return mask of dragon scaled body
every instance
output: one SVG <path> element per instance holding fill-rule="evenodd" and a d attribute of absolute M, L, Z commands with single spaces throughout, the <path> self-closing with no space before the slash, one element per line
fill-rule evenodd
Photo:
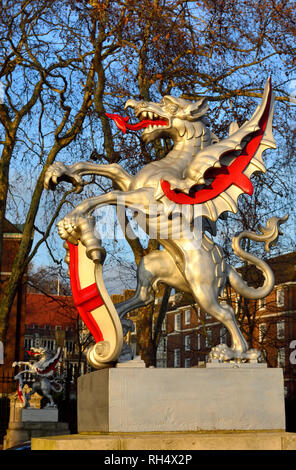
<path fill-rule="evenodd" d="M 257 299 L 264 297 L 272 290 L 274 283 L 273 273 L 265 262 L 242 250 L 240 241 L 245 237 L 265 244 L 266 249 L 275 244 L 280 233 L 278 228 L 288 217 L 270 219 L 259 235 L 254 232 L 244 232 L 233 238 L 233 249 L 240 258 L 254 264 L 262 271 L 265 281 L 263 287 L 256 289 L 251 288 L 225 260 L 223 251 L 205 232 L 215 233 L 215 221 L 225 212 L 238 210 L 238 197 L 242 194 L 252 194 L 253 186 L 250 179 L 253 173 L 266 170 L 262 157 L 263 150 L 276 147 L 272 132 L 272 122 L 274 99 L 270 78 L 266 84 L 262 101 L 250 119 L 239 128 L 235 123 L 231 126 L 229 136 L 220 141 L 209 129 L 205 115 L 208 109 L 206 100 L 202 99 L 195 103 L 171 96 L 165 96 L 159 103 L 128 100 L 125 107 L 131 107 L 139 121 L 134 124 L 129 124 L 129 118 L 108 113 L 122 132 L 143 130 L 142 138 L 146 144 L 162 137 L 170 137 L 174 144 L 173 149 L 161 161 L 154 161 L 146 165 L 135 175 L 130 175 L 119 165 L 98 165 L 82 162 L 69 166 L 57 162 L 47 170 L 44 187 L 53 189 L 60 180 L 72 181 L 80 192 L 82 185 L 82 176 L 88 174 L 105 176 L 114 181 L 119 189 L 82 202 L 58 224 L 59 235 L 73 245 L 83 244 L 86 257 L 97 266 L 102 264 L 101 242 L 95 240 L 91 230 L 82 228 L 91 226 L 91 214 L 97 208 L 107 205 L 120 205 L 139 211 L 144 215 L 143 230 L 149 225 L 163 249 L 154 251 L 143 257 L 138 268 L 138 284 L 133 298 L 115 306 L 123 326 L 126 313 L 154 301 L 153 289 L 161 282 L 192 295 L 202 310 L 210 314 L 228 329 L 232 341 L 231 346 L 220 345 L 212 349 L 210 357 L 220 361 L 235 360 L 239 361 L 260 360 L 260 351 L 249 350 L 248 345 L 239 328 L 232 307 L 221 300 L 219 296 L 228 280 L 236 291 L 248 298 Z M 122 338 L 122 332 L 114 322 L 114 331 L 111 339 L 101 338 L 93 349 L 91 364 L 98 368 L 112 366 L 118 359 L 118 347 L 111 346 L 114 338 Z M 176 237 L 174 221 L 183 222 Z M 199 230 L 191 231 L 196 219 L 200 220 Z M 103 280 L 96 277 L 96 284 L 99 292 Z M 151 214 L 151 206 L 157 206 L 156 214 Z M 91 321 L 100 321 L 95 313 Z M 110 306 L 110 318 L 115 316 Z"/>

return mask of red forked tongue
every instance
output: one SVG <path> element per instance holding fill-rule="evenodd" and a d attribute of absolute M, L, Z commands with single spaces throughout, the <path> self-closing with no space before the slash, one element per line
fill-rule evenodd
<path fill-rule="evenodd" d="M 135 124 L 128 124 L 129 116 L 125 117 L 123 117 L 117 114 L 113 114 L 105 113 L 107 117 L 113 119 L 117 127 L 125 134 L 126 130 L 127 129 L 132 131 L 136 131 L 147 127 L 150 125 L 160 125 L 164 126 L 168 123 L 164 120 L 143 120 Z"/>

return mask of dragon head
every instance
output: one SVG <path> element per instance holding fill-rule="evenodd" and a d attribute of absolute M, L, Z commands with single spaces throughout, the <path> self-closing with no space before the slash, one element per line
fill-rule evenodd
<path fill-rule="evenodd" d="M 189 139 L 195 136 L 200 136 L 202 132 L 203 126 L 201 119 L 207 111 L 208 107 L 206 97 L 194 103 L 184 99 L 171 96 L 164 96 L 159 103 L 140 101 L 130 99 L 125 103 L 125 108 L 132 107 L 139 122 L 132 125 L 127 123 L 129 118 L 123 118 L 117 115 L 106 114 L 113 119 L 117 125 L 124 133 L 126 129 L 133 130 L 144 129 L 142 135 L 144 142 L 148 143 L 160 137 L 171 137 L 175 142 L 185 138 Z"/>
<path fill-rule="evenodd" d="M 26 351 L 28 354 L 28 355 L 33 357 L 36 356 L 40 356 L 45 353 L 45 349 L 41 347 L 37 348 L 33 347 L 30 347 L 30 350 Z"/>

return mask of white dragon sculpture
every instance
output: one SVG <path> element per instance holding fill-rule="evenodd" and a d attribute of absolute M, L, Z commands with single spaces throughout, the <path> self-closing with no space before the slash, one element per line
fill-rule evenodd
<path fill-rule="evenodd" d="M 56 352 L 53 353 L 41 347 L 36 348 L 32 347 L 27 352 L 32 358 L 36 358 L 35 362 L 25 361 L 20 361 L 12 363 L 12 367 L 26 366 L 27 368 L 17 373 L 15 377 L 18 382 L 17 392 L 24 408 L 30 408 L 30 397 L 36 392 L 40 392 L 48 401 L 45 407 L 56 408 L 52 395 L 52 391 L 57 392 L 62 391 L 63 387 L 61 381 L 65 378 L 61 376 L 57 379 L 55 376 L 57 366 L 62 354 L 62 348 L 58 348 Z M 33 377 L 32 390 L 28 393 L 24 393 L 23 389 L 25 380 L 24 377 L 29 374 Z"/>
<path fill-rule="evenodd" d="M 250 349 L 238 326 L 232 307 L 221 300 L 220 296 L 228 280 L 234 290 L 249 299 L 258 299 L 266 297 L 274 287 L 274 276 L 268 264 L 242 249 L 239 242 L 245 237 L 265 244 L 266 251 L 277 242 L 280 224 L 286 222 L 288 215 L 282 218 L 272 217 L 264 227 L 260 227 L 260 234 L 248 231 L 233 237 L 232 245 L 235 254 L 243 260 L 253 264 L 262 271 L 265 280 L 263 286 L 256 289 L 247 284 L 236 270 L 225 261 L 222 249 L 205 232 L 215 233 L 215 224 L 220 215 L 228 211 L 236 213 L 238 196 L 244 193 L 251 195 L 253 188 L 250 178 L 254 172 L 266 172 L 261 153 L 268 148 L 276 148 L 272 132 L 272 122 L 274 99 L 270 80 L 268 78 L 261 103 L 251 118 L 240 127 L 235 123 L 231 124 L 229 136 L 220 141 L 208 129 L 205 114 L 208 108 L 206 98 L 195 103 L 171 96 L 165 96 L 159 103 L 128 100 L 125 107 L 132 107 L 140 123 L 128 125 L 128 118 L 108 114 L 122 131 L 143 129 L 142 138 L 146 144 L 162 137 L 170 137 L 174 144 L 173 149 L 161 160 L 146 164 L 134 177 L 118 164 L 100 165 L 88 162 L 80 162 L 68 166 L 58 162 L 48 168 L 45 178 L 45 188 L 52 189 L 62 180 L 73 182 L 79 193 L 83 186 L 82 177 L 87 174 L 104 176 L 114 181 L 119 189 L 83 201 L 57 225 L 61 238 L 76 246 L 81 242 L 89 259 L 98 264 L 104 258 L 104 252 L 93 232 L 92 212 L 97 208 L 108 205 L 124 206 L 141 212 L 146 217 L 141 227 L 145 230 L 152 225 L 162 249 L 154 251 L 143 257 L 138 267 L 136 292 L 131 299 L 115 306 L 121 320 L 130 311 L 149 304 L 154 300 L 153 291 L 159 281 L 184 292 L 191 293 L 200 308 L 222 323 L 228 330 L 231 336 L 231 346 L 219 345 L 213 348 L 209 360 L 229 361 L 260 360 L 261 351 Z M 99 368 L 118 360 L 122 343 L 103 365 L 98 359 L 108 355 L 110 344 L 98 336 L 96 354 L 90 354 L 89 359 L 93 366 Z M 202 223 L 202 233 L 192 230 L 197 212 Z M 177 215 L 181 221 L 181 231 L 176 237 L 173 222 Z M 167 227 L 167 236 L 163 236 L 162 226 Z M 151 215 L 151 206 L 158 208 L 155 214 Z M 113 312 L 113 324 L 116 320 Z"/>

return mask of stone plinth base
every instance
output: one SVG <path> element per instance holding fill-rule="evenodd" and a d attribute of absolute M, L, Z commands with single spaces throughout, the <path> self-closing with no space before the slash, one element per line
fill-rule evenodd
<path fill-rule="evenodd" d="M 52 422 L 57 423 L 58 421 L 58 409 L 56 408 L 44 408 L 40 409 L 30 408 L 23 408 L 22 411 L 22 421 L 23 423 L 28 422 Z"/>
<path fill-rule="evenodd" d="M 218 432 L 204 433 L 200 432 L 190 433 L 164 433 L 114 433 L 98 435 L 90 434 L 82 434 L 65 436 L 41 438 L 34 438 L 31 442 L 31 450 L 99 450 L 103 451 L 118 450 L 124 450 L 128 451 L 133 450 L 184 450 L 188 451 L 193 450 L 296 450 L 296 433 L 276 432 Z"/>
<path fill-rule="evenodd" d="M 165 369 L 151 368 L 117 368 L 100 370 L 78 377 L 78 433 L 105 432 L 132 432 L 187 431 L 268 430 L 285 430 L 284 386 L 282 369 L 268 368 L 216 368 Z"/>
<path fill-rule="evenodd" d="M 4 441 L 3 449 L 5 450 L 9 448 L 36 437 L 51 436 L 56 436 L 61 435 L 70 434 L 69 427 L 67 423 L 55 422 L 44 422 L 40 423 L 36 422 L 29 422 L 21 423 L 17 422 L 15 423 L 10 423 Z"/>

